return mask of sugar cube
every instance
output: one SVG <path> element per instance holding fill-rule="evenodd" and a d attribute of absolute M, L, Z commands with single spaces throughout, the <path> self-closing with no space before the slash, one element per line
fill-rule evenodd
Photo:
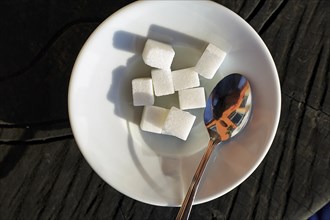
<path fill-rule="evenodd" d="M 140 124 L 140 128 L 145 131 L 156 133 L 157 133 L 161 134 L 164 123 L 169 111 L 168 109 L 163 108 L 155 106 L 145 106 L 143 110 L 142 118 Z"/>
<path fill-rule="evenodd" d="M 196 118 L 197 117 L 193 115 L 188 112 L 183 111 L 175 107 L 171 107 L 165 121 L 163 128 L 162 134 L 165 134 L 175 136 L 183 140 L 186 140 L 191 130 L 193 125 Z"/>
<path fill-rule="evenodd" d="M 136 106 L 149 106 L 154 104 L 154 95 L 153 90 L 152 79 L 150 78 L 137 78 L 132 80 L 132 85 L 133 105 Z"/>
<path fill-rule="evenodd" d="M 185 110 L 189 109 L 204 108 L 206 105 L 205 96 L 205 92 L 203 87 L 199 87 L 197 88 L 188 89 L 184 90 L 181 90 L 178 92 L 180 109 Z"/>
<path fill-rule="evenodd" d="M 195 67 L 195 71 L 202 76 L 208 79 L 212 79 L 222 63 L 226 55 L 226 52 L 220 49 L 214 45 L 213 44 L 209 44 L 205 50 L 197 63 Z"/>
<path fill-rule="evenodd" d="M 173 83 L 171 71 L 167 70 L 165 70 L 153 69 L 151 72 L 152 82 L 153 80 L 154 91 L 156 96 L 162 96 L 172 94 L 175 92 Z"/>
<path fill-rule="evenodd" d="M 160 42 L 154 40 L 148 39 L 145 45 L 142 55 L 142 57 L 145 63 L 146 64 L 152 67 L 160 69 L 169 70 L 171 69 L 171 65 L 175 54 L 175 52 L 171 45 L 170 45 Z"/>
<path fill-rule="evenodd" d="M 199 77 L 197 72 L 195 72 L 193 68 L 185 68 L 187 69 L 182 69 L 174 71 L 172 71 L 172 75 L 174 87 L 175 91 L 177 91 L 190 88 L 197 87 L 200 85 Z"/>

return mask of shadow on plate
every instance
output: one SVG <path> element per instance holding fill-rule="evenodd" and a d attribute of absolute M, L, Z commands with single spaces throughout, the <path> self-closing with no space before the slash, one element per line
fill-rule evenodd
<path fill-rule="evenodd" d="M 203 148 L 205 141 L 202 137 L 206 135 L 200 130 L 206 131 L 203 122 L 203 109 L 188 110 L 193 114 L 197 116 L 193 129 L 187 141 L 183 141 L 174 137 L 150 133 L 138 129 L 142 115 L 143 107 L 139 107 L 133 106 L 131 82 L 134 78 L 145 77 L 150 77 L 151 67 L 145 65 L 141 56 L 145 42 L 148 38 L 167 43 L 172 45 L 176 53 L 172 66 L 172 70 L 191 67 L 195 65 L 207 45 L 207 43 L 194 37 L 166 28 L 155 25 L 151 25 L 149 29 L 147 37 L 138 35 L 124 31 L 116 31 L 113 38 L 113 46 L 117 49 L 133 53 L 132 57 L 129 58 L 125 66 L 120 66 L 112 72 L 112 83 L 108 92 L 107 97 L 108 101 L 114 103 L 115 107 L 114 113 L 118 116 L 128 121 L 128 129 L 132 138 L 142 141 L 156 153 L 162 155 L 179 156 L 192 154 Z M 160 97 L 155 97 L 155 106 L 167 108 L 174 106 L 179 108 L 177 93 Z M 204 79 L 201 78 L 201 85 Z"/>
<path fill-rule="evenodd" d="M 191 67 L 195 65 L 207 45 L 206 42 L 185 34 L 166 28 L 155 25 L 151 25 L 146 37 L 123 31 L 116 31 L 113 38 L 113 48 L 132 53 L 132 56 L 127 60 L 126 65 L 117 67 L 112 73 L 112 83 L 108 91 L 107 97 L 108 101 L 114 103 L 114 113 L 127 121 L 128 139 L 129 150 L 136 166 L 145 180 L 148 182 L 153 190 L 164 198 L 174 198 L 178 199 L 177 204 L 181 204 L 180 195 L 185 195 L 186 187 L 190 179 L 182 177 L 182 172 L 187 172 L 179 169 L 184 165 L 180 163 L 188 163 L 189 156 L 201 157 L 200 151 L 205 147 L 208 141 L 208 135 L 203 122 L 203 109 L 191 110 L 190 112 L 197 116 L 194 126 L 187 141 L 183 141 L 175 137 L 151 133 L 143 131 L 139 128 L 143 107 L 137 107 L 133 105 L 131 82 L 134 78 L 145 77 L 151 77 L 150 73 L 152 68 L 144 64 L 142 57 L 142 53 L 146 39 L 151 39 L 163 42 L 172 45 L 176 53 L 172 66 L 172 70 Z M 148 149 L 157 154 L 159 157 L 163 174 L 168 177 L 168 181 L 176 181 L 180 180 L 180 184 L 175 183 L 169 184 L 178 187 L 168 192 L 164 191 L 161 185 L 150 176 L 139 159 L 134 142 L 141 143 L 147 148 L 141 151 L 148 153 Z M 160 107 L 169 108 L 172 106 L 179 107 L 177 93 L 172 95 L 160 97 L 155 97 L 155 105 Z M 201 86 L 204 80 L 201 77 Z M 183 160 L 187 157 L 187 161 Z"/>

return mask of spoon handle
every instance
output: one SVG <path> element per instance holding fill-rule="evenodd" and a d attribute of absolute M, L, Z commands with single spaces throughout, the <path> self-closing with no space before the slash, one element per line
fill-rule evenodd
<path fill-rule="evenodd" d="M 191 182 L 187 193 L 180 209 L 177 215 L 176 220 L 179 220 L 188 219 L 192 206 L 194 200 L 196 195 L 201 178 L 203 175 L 207 164 L 212 153 L 219 141 L 216 138 L 215 140 L 211 138 L 208 144 L 208 146 L 201 160 L 197 169 Z"/>

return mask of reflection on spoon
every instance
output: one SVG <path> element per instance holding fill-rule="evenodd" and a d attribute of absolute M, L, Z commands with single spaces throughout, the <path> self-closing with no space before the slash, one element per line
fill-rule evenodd
<path fill-rule="evenodd" d="M 211 93 L 207 101 L 206 107 L 204 111 L 204 122 L 209 134 L 210 138 L 207 148 L 203 156 L 195 173 L 187 193 L 176 218 L 177 220 L 188 219 L 198 188 L 201 179 L 204 173 L 206 166 L 213 151 L 221 142 L 226 141 L 233 137 L 243 129 L 247 123 L 251 114 L 252 98 L 250 85 L 247 79 L 243 76 L 237 73 L 235 73 L 227 76 L 218 83 Z"/>

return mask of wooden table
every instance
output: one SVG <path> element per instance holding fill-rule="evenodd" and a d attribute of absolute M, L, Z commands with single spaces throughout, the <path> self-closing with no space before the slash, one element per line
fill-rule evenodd
<path fill-rule="evenodd" d="M 0 219 L 174 219 L 179 208 L 158 207 L 140 203 L 125 196 L 115 190 L 94 173 L 81 154 L 73 137 L 68 118 L 67 101 L 68 84 L 74 62 L 84 42 L 96 27 L 107 17 L 132 1 L 88 1 L 84 0 L 72 1 L 42 1 L 2 0 L 0 4 L 0 137 Z M 194 207 L 190 219 L 306 219 L 330 201 L 330 64 L 330 2 L 325 0 L 276 0 L 272 1 L 248 0 L 218 0 L 219 3 L 234 11 L 247 21 L 260 35 L 269 49 L 277 66 L 282 89 L 282 110 L 280 123 L 275 139 L 269 152 L 263 162 L 251 176 L 234 190 L 218 199 Z"/>

